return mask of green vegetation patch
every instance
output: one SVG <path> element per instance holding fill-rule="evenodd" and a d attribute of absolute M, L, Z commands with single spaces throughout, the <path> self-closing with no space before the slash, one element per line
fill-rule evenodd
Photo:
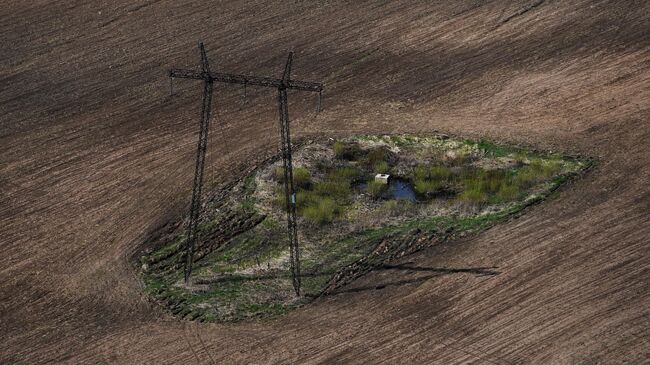
<path fill-rule="evenodd" d="M 533 151 L 483 140 L 475 141 L 453 139 L 445 136 L 399 136 L 366 136 L 309 144 L 293 153 L 298 166 L 293 171 L 301 253 L 303 296 L 296 299 L 289 274 L 289 257 L 286 221 L 287 198 L 284 193 L 286 174 L 280 162 L 261 166 L 248 177 L 219 193 L 206 207 L 199 228 L 199 242 L 195 257 L 193 282 L 190 287 L 183 286 L 184 225 L 159 240 L 155 249 L 142 257 L 143 277 L 147 291 L 174 314 L 185 319 L 205 321 L 231 321 L 280 315 L 342 285 L 378 265 L 423 247 L 429 242 L 450 240 L 458 235 L 479 232 L 532 204 L 541 201 L 563 184 L 591 164 L 589 160 Z M 388 184 L 375 179 L 376 174 L 391 174 Z"/>

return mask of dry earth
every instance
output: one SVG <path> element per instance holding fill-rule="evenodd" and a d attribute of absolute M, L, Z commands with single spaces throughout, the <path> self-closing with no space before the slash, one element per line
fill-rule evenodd
<path fill-rule="evenodd" d="M 650 2 L 643 0 L 499 0 L 358 2 L 176 1 L 31 1 L 9 0 L 0 11 L 0 228 L 3 262 L 0 272 L 0 363 L 397 363 L 481 364 L 562 363 L 650 363 L 650 152 Z M 200 86 L 192 82 L 177 83 L 177 94 L 170 98 L 165 70 L 172 66 L 192 66 L 198 63 L 197 39 L 206 41 L 214 70 L 280 75 L 288 48 L 296 50 L 293 77 L 326 82 L 325 111 L 315 117 L 313 96 L 291 93 L 290 108 L 297 136 L 441 131 L 466 137 L 487 137 L 501 141 L 596 157 L 600 163 L 584 178 L 564 189 L 557 197 L 475 237 L 432 248 L 405 259 L 411 269 L 378 271 L 355 282 L 344 291 L 276 320 L 225 325 L 178 322 L 145 298 L 133 260 L 147 234 L 187 210 L 200 105 Z M 250 104 L 241 105 L 242 88 L 218 85 L 208 164 L 209 182 L 223 183 L 249 164 L 251 157 L 277 150 L 275 93 L 271 90 L 252 90 Z M 497 267 L 501 275 L 484 277 L 461 272 L 444 274 L 439 268 Z"/>

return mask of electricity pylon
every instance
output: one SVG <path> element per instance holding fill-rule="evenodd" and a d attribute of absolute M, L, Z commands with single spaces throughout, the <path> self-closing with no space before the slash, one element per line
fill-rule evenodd
<path fill-rule="evenodd" d="M 210 118 L 213 83 L 218 82 L 267 87 L 275 87 L 278 91 L 278 102 L 284 176 L 284 182 L 290 255 L 290 264 L 293 284 L 296 295 L 300 297 L 300 254 L 297 235 L 296 194 L 293 179 L 292 154 L 290 127 L 288 112 L 287 90 L 291 89 L 314 92 L 318 92 L 317 112 L 320 111 L 323 86 L 321 83 L 293 80 L 290 77 L 293 56 L 293 52 L 289 53 L 282 79 L 234 74 L 211 72 L 203 43 L 199 43 L 201 59 L 201 71 L 182 69 L 170 69 L 168 74 L 170 78 L 170 87 L 173 93 L 173 78 L 203 80 L 203 97 L 202 112 L 197 153 L 191 206 L 187 231 L 187 237 L 184 276 L 186 285 L 190 283 L 192 269 L 194 249 L 197 237 L 197 230 L 201 207 L 201 193 Z"/>

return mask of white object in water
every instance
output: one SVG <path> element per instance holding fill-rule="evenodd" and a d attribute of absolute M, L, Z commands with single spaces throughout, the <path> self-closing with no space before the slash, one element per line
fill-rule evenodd
<path fill-rule="evenodd" d="M 378 182 L 385 184 L 389 184 L 388 183 L 390 176 L 389 174 L 377 174 L 375 177 L 375 181 Z"/>

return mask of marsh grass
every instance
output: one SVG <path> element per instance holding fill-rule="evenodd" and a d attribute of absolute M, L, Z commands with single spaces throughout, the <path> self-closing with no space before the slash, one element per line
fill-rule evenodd
<path fill-rule="evenodd" d="M 385 161 L 377 161 L 372 165 L 373 172 L 377 173 L 386 174 L 390 172 L 390 165 Z"/>
<path fill-rule="evenodd" d="M 325 174 L 325 178 L 321 181 L 312 182 L 310 174 L 305 173 L 294 174 L 294 182 L 297 176 L 305 177 L 299 181 L 308 182 L 308 183 L 296 184 L 296 205 L 297 213 L 309 223 L 316 225 L 321 225 L 332 222 L 344 213 L 349 202 L 352 193 L 351 184 L 360 178 L 361 173 L 358 169 L 348 166 L 337 168 L 332 168 Z M 286 209 L 286 200 L 284 189 L 278 186 L 275 191 L 275 203 L 281 208 Z"/>
<path fill-rule="evenodd" d="M 377 147 L 379 148 L 374 148 L 368 151 L 366 155 L 366 160 L 370 166 L 378 162 L 382 161 L 386 161 L 387 157 L 388 157 L 389 151 L 384 147 Z"/>
<path fill-rule="evenodd" d="M 413 182 L 415 191 L 421 195 L 428 196 L 440 192 L 451 184 L 453 177 L 451 170 L 445 166 L 425 166 L 421 165 L 415 167 L 413 174 Z"/>
<path fill-rule="evenodd" d="M 468 203 L 479 205 L 487 203 L 501 191 L 499 198 L 504 198 L 510 196 L 517 196 L 518 192 L 518 187 L 512 184 L 512 180 L 507 172 L 502 170 L 494 170 L 473 169 L 463 172 L 461 179 L 462 191 L 458 196 L 458 200 Z"/>
<path fill-rule="evenodd" d="M 309 170 L 303 167 L 298 167 L 293 169 L 293 176 L 294 186 L 297 188 L 308 188 L 311 183 L 311 174 Z M 275 180 L 279 183 L 284 183 L 284 167 L 276 167 L 275 172 Z"/>
<path fill-rule="evenodd" d="M 316 194 L 323 196 L 327 196 L 336 199 L 341 202 L 347 199 L 351 193 L 351 189 L 350 182 L 346 180 L 340 179 L 336 179 L 334 180 L 327 180 L 314 184 L 312 191 Z"/>
<path fill-rule="evenodd" d="M 384 146 L 380 146 L 378 147 L 371 148 L 366 152 L 365 159 L 366 163 L 371 166 L 376 163 L 382 161 L 388 161 L 393 157 L 391 152 L 388 147 Z"/>
<path fill-rule="evenodd" d="M 336 158 L 342 160 L 355 160 L 361 153 L 361 149 L 358 143 L 354 142 L 350 142 L 336 141 L 333 146 L 334 153 Z"/>
<path fill-rule="evenodd" d="M 431 195 L 442 190 L 445 186 L 443 182 L 434 180 L 421 180 L 419 179 L 414 181 L 414 188 L 417 193 L 421 195 Z"/>
<path fill-rule="evenodd" d="M 369 180 L 367 184 L 367 191 L 370 196 L 375 199 L 377 199 L 383 196 L 388 189 L 388 184 L 383 183 L 377 181 L 373 179 Z"/>
<path fill-rule="evenodd" d="M 562 161 L 552 160 L 532 159 L 529 165 L 523 167 L 517 170 L 512 183 L 523 189 L 530 188 L 538 183 L 548 179 L 559 173 L 562 168 Z"/>
<path fill-rule="evenodd" d="M 326 176 L 328 180 L 335 181 L 349 181 L 351 182 L 357 180 L 361 175 L 361 171 L 357 168 L 349 166 L 343 166 L 345 167 L 333 168 L 329 169 Z"/>
<path fill-rule="evenodd" d="M 342 207 L 333 200 L 333 199 L 325 197 L 320 197 L 311 204 L 306 206 L 301 210 L 301 215 L 307 220 L 315 224 L 319 224 L 320 225 L 331 222 L 340 214 Z"/>
<path fill-rule="evenodd" d="M 491 170 L 473 169 L 465 171 L 462 175 L 461 180 L 462 190 L 458 197 L 460 201 L 478 205 L 489 203 L 504 203 L 511 202 L 523 197 L 527 191 L 538 184 L 551 178 L 561 172 L 562 166 L 561 161 L 551 160 L 534 159 L 526 166 L 510 170 Z"/>

